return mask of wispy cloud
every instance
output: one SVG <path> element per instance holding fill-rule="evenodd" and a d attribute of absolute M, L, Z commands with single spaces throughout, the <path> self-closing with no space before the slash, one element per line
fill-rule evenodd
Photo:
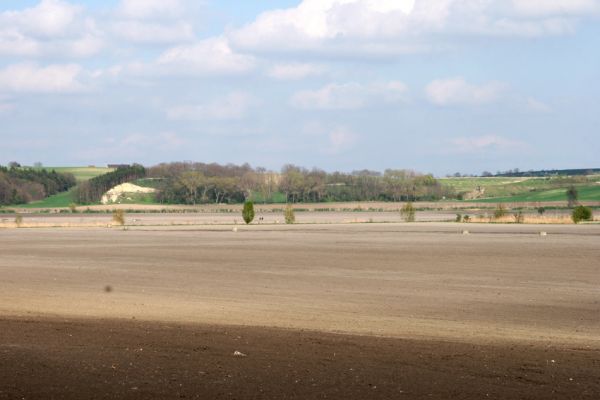
<path fill-rule="evenodd" d="M 378 104 L 403 102 L 407 100 L 408 89 L 404 83 L 397 81 L 389 81 L 391 82 L 365 84 L 353 83 L 339 84 L 333 83 L 316 90 L 308 90 L 300 91 L 293 95 L 291 103 L 294 107 L 302 109 L 335 110 L 349 110 L 358 109 Z"/>
<path fill-rule="evenodd" d="M 217 99 L 207 103 L 194 105 L 182 105 L 170 108 L 166 111 L 169 119 L 174 120 L 232 120 L 244 118 L 251 108 L 258 103 L 258 100 L 246 93 L 240 92 L 233 92 L 226 96 Z"/>
<path fill-rule="evenodd" d="M 462 77 L 454 78 L 435 80 L 428 84 L 425 90 L 428 98 L 433 104 L 440 106 L 467 105 L 478 105 L 490 103 L 497 101 L 506 89 L 506 85 L 500 82 L 490 82 L 478 85 L 469 83 Z"/>

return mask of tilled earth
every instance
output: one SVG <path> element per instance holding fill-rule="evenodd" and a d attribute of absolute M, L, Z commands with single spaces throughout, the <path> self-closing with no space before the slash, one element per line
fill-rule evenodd
<path fill-rule="evenodd" d="M 469 226 L 450 224 L 358 224 L 354 225 L 241 226 L 236 232 L 224 227 L 141 227 L 126 231 L 106 229 L 0 229 L 0 399 L 169 398 L 243 399 L 322 398 L 357 399 L 378 398 L 600 399 L 600 226 Z"/>

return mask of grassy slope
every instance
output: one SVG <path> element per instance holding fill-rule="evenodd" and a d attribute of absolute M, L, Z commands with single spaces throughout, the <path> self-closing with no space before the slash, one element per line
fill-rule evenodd
<path fill-rule="evenodd" d="M 73 174 L 78 182 L 86 181 L 97 176 L 105 174 L 114 170 L 109 168 L 103 167 L 42 167 L 45 169 L 50 170 L 54 170 L 60 173 L 69 173 Z"/>
<path fill-rule="evenodd" d="M 536 192 L 531 192 L 512 196 L 498 197 L 475 200 L 477 202 L 488 202 L 492 203 L 503 202 L 534 202 L 567 201 L 566 191 L 565 187 L 560 189 L 554 189 Z M 600 185 L 590 186 L 578 187 L 579 199 L 581 201 L 600 201 Z"/>
<path fill-rule="evenodd" d="M 14 206 L 21 208 L 56 208 L 67 207 L 74 202 L 74 188 L 66 192 L 62 192 L 39 201 L 23 205 Z M 103 174 L 113 171 L 113 169 L 100 167 L 43 167 L 42 169 L 53 170 L 60 173 L 69 173 L 73 174 L 78 182 L 82 182 Z"/>

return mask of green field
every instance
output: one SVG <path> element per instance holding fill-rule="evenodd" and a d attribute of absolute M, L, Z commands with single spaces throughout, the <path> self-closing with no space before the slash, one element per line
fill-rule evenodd
<path fill-rule="evenodd" d="M 85 181 L 90 179 L 113 171 L 114 169 L 109 168 L 105 167 L 42 167 L 42 169 L 53 170 L 60 173 L 69 173 L 73 174 L 78 182 Z"/>
<path fill-rule="evenodd" d="M 567 201 L 566 188 L 561 188 L 559 189 L 555 189 L 540 191 L 525 193 L 513 196 L 497 197 L 473 200 L 469 201 L 474 202 L 501 203 L 524 202 L 548 202 Z M 593 186 L 577 187 L 579 201 L 600 201 L 600 185 Z"/>
<path fill-rule="evenodd" d="M 12 207 L 25 208 L 64 208 L 68 207 L 72 203 L 74 203 L 74 188 L 69 191 L 59 193 L 42 200 L 26 204 L 16 205 Z"/>

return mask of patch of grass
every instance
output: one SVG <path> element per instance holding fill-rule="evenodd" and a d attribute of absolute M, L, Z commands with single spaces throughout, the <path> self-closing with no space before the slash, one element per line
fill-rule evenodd
<path fill-rule="evenodd" d="M 104 167 L 42 167 L 42 169 L 53 170 L 60 173 L 69 173 L 73 174 L 78 182 L 86 181 L 92 178 L 114 171 L 115 170 L 110 168 Z"/>
<path fill-rule="evenodd" d="M 529 192 L 511 196 L 498 197 L 472 200 L 472 202 L 506 203 L 517 202 L 548 202 L 567 201 L 567 188 L 558 188 L 560 189 L 555 189 Z M 578 197 L 579 201 L 600 201 L 600 185 L 593 186 L 589 186 L 577 187 L 579 195 Z"/>
<path fill-rule="evenodd" d="M 56 208 L 69 207 L 70 204 L 74 203 L 74 188 L 66 192 L 62 192 L 42 200 L 26 204 L 13 206 L 15 207 L 24 208 Z"/>

